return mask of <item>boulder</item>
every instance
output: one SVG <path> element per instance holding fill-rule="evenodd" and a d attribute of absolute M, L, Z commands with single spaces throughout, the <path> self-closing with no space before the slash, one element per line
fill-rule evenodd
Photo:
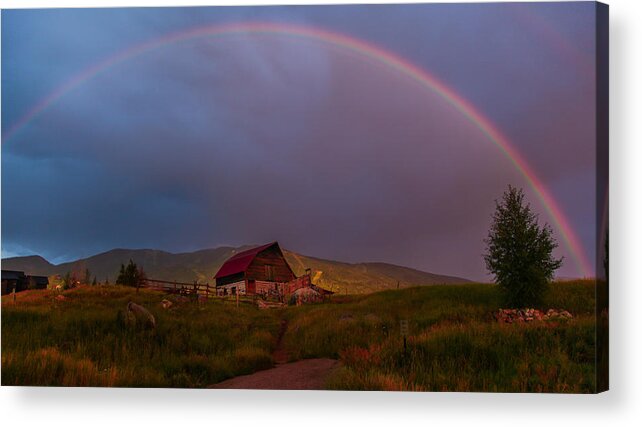
<path fill-rule="evenodd" d="M 127 305 L 126 316 L 127 323 L 142 327 L 144 328 L 155 329 L 156 325 L 155 318 L 147 309 L 142 306 L 130 301 Z"/>

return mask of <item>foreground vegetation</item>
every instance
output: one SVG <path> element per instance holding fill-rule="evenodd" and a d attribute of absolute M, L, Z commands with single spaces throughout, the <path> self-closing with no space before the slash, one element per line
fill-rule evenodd
<path fill-rule="evenodd" d="M 501 306 L 501 296 L 493 285 L 465 285 L 416 288 L 399 291 L 387 291 L 360 298 L 345 298 L 344 303 L 299 307 L 290 312 L 290 331 L 285 337 L 291 358 L 327 357 L 340 358 L 344 365 L 330 380 L 327 388 L 357 390 L 495 391 L 500 392 L 590 392 L 595 390 L 595 357 L 594 282 L 579 282 L 554 283 L 543 307 L 562 307 L 572 312 L 576 317 L 569 321 L 536 322 L 527 324 L 498 324 L 491 315 Z M 400 331 L 401 320 L 408 320 L 408 337 L 405 351 Z"/>
<path fill-rule="evenodd" d="M 329 303 L 276 310 L 259 310 L 253 306 L 210 301 L 200 303 L 176 300 L 172 308 L 165 310 L 159 305 L 165 294 L 116 286 L 83 287 L 63 292 L 64 300 L 52 291 L 30 291 L 18 294 L 16 303 L 4 295 L 2 305 L 2 384 L 37 385 L 165 387 L 204 387 L 230 377 L 271 367 L 282 318 L 289 323 L 283 342 L 291 360 L 316 357 L 339 358 L 343 366 L 330 377 L 327 387 L 333 389 L 381 390 L 590 392 L 595 390 L 595 291 L 593 281 L 554 283 L 542 308 L 565 308 L 575 315 L 570 321 L 535 322 L 527 324 L 498 324 L 491 315 L 502 305 L 496 286 L 479 284 L 422 287 L 383 292 L 362 296 L 337 296 Z M 120 321 L 119 312 L 131 300 L 148 307 L 158 321 L 156 331 L 129 328 Z M 408 336 L 405 350 L 400 330 L 401 320 L 408 320 Z"/>
<path fill-rule="evenodd" d="M 215 301 L 201 303 L 177 301 L 171 309 L 165 311 L 159 303 L 166 297 L 163 293 L 117 286 L 78 287 L 62 293 L 64 300 L 51 291 L 30 291 L 17 294 L 17 302 L 13 303 L 10 296 L 2 296 L 2 385 L 114 386 L 131 387 L 203 387 L 231 377 L 270 367 L 273 363 L 271 355 L 276 343 L 279 325 L 275 316 L 247 305 L 237 308 L 232 304 Z M 157 327 L 153 330 L 127 327 L 122 321 L 122 313 L 131 299 L 149 308 L 156 319 Z"/>

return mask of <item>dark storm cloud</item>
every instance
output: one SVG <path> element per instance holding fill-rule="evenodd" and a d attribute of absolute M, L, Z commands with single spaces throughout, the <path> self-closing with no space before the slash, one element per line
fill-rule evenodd
<path fill-rule="evenodd" d="M 386 261 L 436 272 L 486 278 L 480 253 L 494 203 L 508 184 L 527 185 L 513 165 L 472 123 L 442 98 L 390 69 L 316 42 L 281 36 L 246 35 L 213 39 L 204 38 L 153 50 L 109 69 L 65 95 L 2 147 L 2 255 L 38 253 L 56 261 L 84 256 L 115 247 L 150 247 L 176 251 L 278 240 L 286 247 L 309 255 L 352 261 Z M 594 154 L 590 148 L 593 128 L 592 78 L 533 31 L 524 30 L 524 20 L 514 21 L 514 5 L 432 5 L 428 6 L 219 8 L 11 11 L 3 13 L 2 104 L 3 133 L 43 96 L 89 65 L 127 47 L 175 31 L 206 24 L 259 20 L 315 25 L 348 33 L 390 49 L 431 71 L 479 107 L 513 140 L 564 208 L 589 251 L 593 251 Z M 590 5 L 530 6 L 583 55 L 591 44 Z M 531 190 L 526 189 L 535 209 L 549 222 Z M 561 274 L 579 274 L 569 258 Z"/>

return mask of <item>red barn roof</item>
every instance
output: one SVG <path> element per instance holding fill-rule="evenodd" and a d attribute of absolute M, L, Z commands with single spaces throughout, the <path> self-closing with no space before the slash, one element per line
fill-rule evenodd
<path fill-rule="evenodd" d="M 246 270 L 258 254 L 276 245 L 280 252 L 281 250 L 277 242 L 273 242 L 268 244 L 256 247 L 236 254 L 227 260 L 221 267 L 214 277 L 217 279 L 223 277 L 232 275 L 246 271 Z"/>

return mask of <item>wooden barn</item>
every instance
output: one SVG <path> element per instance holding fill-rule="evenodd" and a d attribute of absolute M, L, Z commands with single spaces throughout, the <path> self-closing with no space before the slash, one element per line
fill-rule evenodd
<path fill-rule="evenodd" d="M 226 261 L 221 267 L 215 277 L 218 295 L 234 295 L 238 293 L 242 295 L 252 295 L 257 294 L 268 295 L 272 294 L 277 295 L 282 292 L 282 285 L 297 280 L 296 276 L 286 260 L 278 242 L 275 242 L 237 253 Z"/>

